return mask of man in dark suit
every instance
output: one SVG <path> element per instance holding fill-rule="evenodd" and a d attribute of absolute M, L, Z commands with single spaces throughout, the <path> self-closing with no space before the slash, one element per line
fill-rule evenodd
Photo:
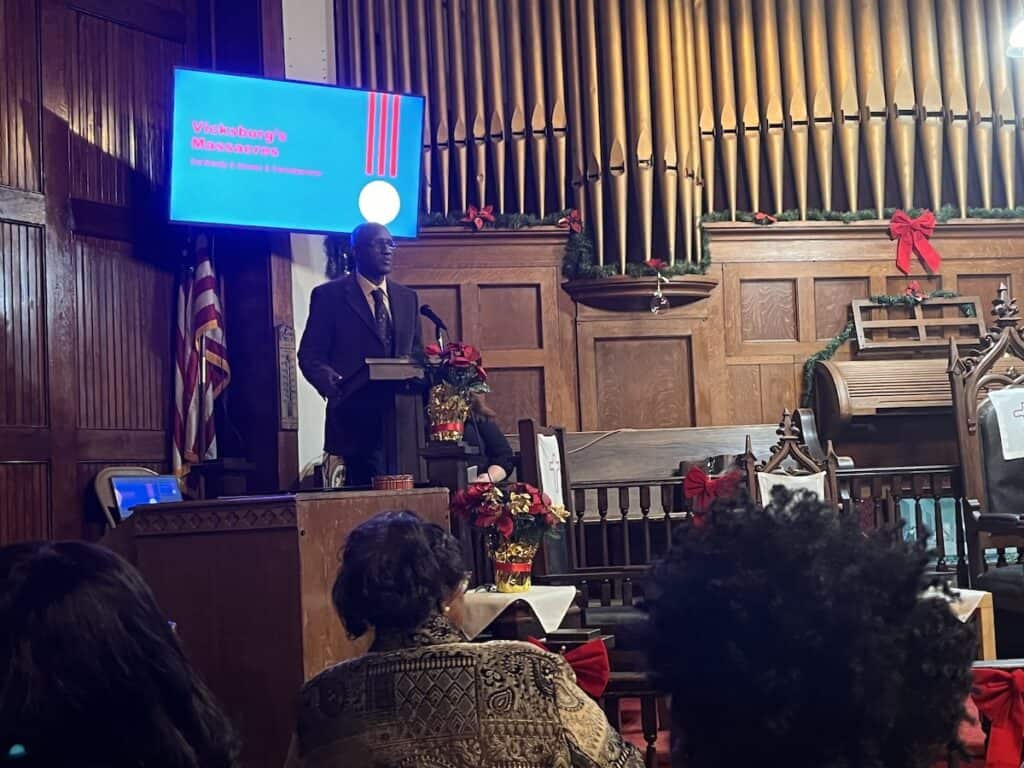
<path fill-rule="evenodd" d="M 319 286 L 312 291 L 308 321 L 298 350 L 298 363 L 305 377 L 328 402 L 325 432 L 325 451 L 344 460 L 347 485 L 368 485 L 374 475 L 385 473 L 383 432 L 385 403 L 368 391 L 359 392 L 342 403 L 340 397 L 342 382 L 357 371 L 367 358 L 412 356 L 422 350 L 418 297 L 414 291 L 387 278 L 392 269 L 395 243 L 384 225 L 369 223 L 357 226 L 350 237 L 357 271 Z"/>

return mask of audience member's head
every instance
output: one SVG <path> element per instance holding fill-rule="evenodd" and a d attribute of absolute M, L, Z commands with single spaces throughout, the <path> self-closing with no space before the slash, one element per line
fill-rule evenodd
<path fill-rule="evenodd" d="M 344 548 L 342 564 L 333 587 L 332 597 L 336 609 L 350 635 L 357 638 L 372 627 L 378 635 L 410 635 L 432 616 L 443 612 L 458 626 L 460 622 L 461 598 L 465 588 L 465 567 L 458 540 L 438 526 L 424 522 L 411 512 L 391 512 L 378 515 L 357 526 L 349 535 Z"/>
<path fill-rule="evenodd" d="M 895 531 L 863 536 L 856 522 L 809 497 L 788 507 L 791 498 L 782 492 L 764 510 L 745 500 L 714 507 L 708 526 L 682 526 L 666 559 L 654 568 L 651 593 L 650 666 L 661 688 L 670 693 L 679 748 L 691 768 L 756 764 L 824 768 L 906 768 L 929 765 L 956 737 L 970 685 L 970 666 L 975 650 L 974 630 L 956 620 L 943 599 L 920 599 L 928 557 L 923 551 L 903 542 Z"/>
<path fill-rule="evenodd" d="M 16 765 L 88 768 L 220 768 L 234 765 L 239 750 L 234 731 L 192 669 L 146 583 L 130 565 L 108 550 L 83 542 L 18 544 L 0 549 L 0 758 L 17 755 Z"/>

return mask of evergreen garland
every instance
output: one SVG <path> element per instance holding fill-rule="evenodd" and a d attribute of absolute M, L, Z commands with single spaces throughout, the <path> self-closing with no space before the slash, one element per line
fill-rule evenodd
<path fill-rule="evenodd" d="M 803 368 L 803 394 L 801 402 L 802 407 L 811 407 L 813 401 L 814 371 L 817 364 L 832 359 L 840 347 L 852 338 L 855 332 L 855 322 L 849 318 L 842 330 L 828 342 L 824 348 L 807 359 Z M 912 296 L 905 295 L 877 295 L 868 297 L 870 302 L 888 307 L 901 306 L 911 307 L 933 298 L 956 298 L 961 294 L 943 290 L 932 291 L 924 300 L 919 300 Z M 960 308 L 965 317 L 975 317 L 973 304 L 962 304 Z"/>
<path fill-rule="evenodd" d="M 600 266 L 595 263 L 592 236 L 585 230 L 579 233 L 570 233 L 564 254 L 562 274 L 567 280 L 592 279 L 619 276 L 618 263 Z M 527 213 L 494 213 L 495 222 L 485 222 L 484 229 L 518 230 L 538 226 L 553 226 L 569 215 L 571 209 L 565 209 L 542 217 Z M 883 210 L 881 220 L 876 209 L 866 209 L 848 212 L 808 209 L 804 221 L 830 221 L 848 224 L 861 221 L 887 221 L 899 209 L 890 207 Z M 701 228 L 700 261 L 696 264 L 680 261 L 659 271 L 662 275 L 705 274 L 711 262 L 710 240 L 707 230 Z M 465 213 L 447 213 L 420 213 L 419 223 L 422 228 L 441 227 L 466 227 Z M 1024 205 L 1013 208 L 967 208 L 967 219 L 1024 219 Z M 642 262 L 627 262 L 626 275 L 633 277 L 647 277 L 656 275 L 656 270 Z M 933 212 L 937 223 L 944 223 L 959 217 L 959 208 L 946 205 Z M 701 223 L 728 222 L 734 220 L 729 211 L 717 211 L 701 216 Z M 798 210 L 790 209 L 771 216 L 777 222 L 797 222 L 802 220 Z M 734 221 L 746 223 L 758 223 L 757 214 L 738 210 Z M 916 208 L 905 211 L 909 216 L 916 217 L 928 209 Z"/>

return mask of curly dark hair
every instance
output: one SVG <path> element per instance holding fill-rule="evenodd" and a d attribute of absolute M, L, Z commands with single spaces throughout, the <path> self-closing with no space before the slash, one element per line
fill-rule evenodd
<path fill-rule="evenodd" d="M 235 731 L 191 666 L 147 584 L 133 567 L 110 551 L 87 542 L 23 543 L 0 549 L 0 762 L 15 749 L 18 766 L 94 768 L 230 768 L 236 764 L 240 745 Z"/>
<path fill-rule="evenodd" d="M 466 574 L 460 545 L 452 535 L 436 525 L 424 522 L 411 511 L 380 513 L 356 527 L 349 535 L 344 547 L 342 563 L 332 589 L 332 601 L 350 636 L 359 637 L 372 627 L 380 634 L 410 634 L 439 610 L 442 603 L 459 585 Z"/>
<path fill-rule="evenodd" d="M 745 498 L 715 506 L 708 526 L 681 525 L 665 559 L 653 567 L 650 592 L 649 665 L 660 689 L 670 693 L 679 754 L 693 768 L 741 765 L 751 762 L 800 768 L 914 768 L 932 763 L 943 746 L 958 746 L 957 733 L 971 683 L 970 667 L 977 646 L 973 628 L 958 621 L 942 599 L 920 599 L 928 558 L 921 548 L 904 542 L 896 529 L 864 536 L 856 521 L 809 497 L 797 501 L 779 488 L 766 509 Z"/>

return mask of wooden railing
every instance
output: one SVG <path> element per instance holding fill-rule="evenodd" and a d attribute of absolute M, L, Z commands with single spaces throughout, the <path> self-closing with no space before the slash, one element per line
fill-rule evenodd
<path fill-rule="evenodd" d="M 574 483 L 572 487 L 575 511 L 571 545 L 572 561 L 577 568 L 609 568 L 647 564 L 663 554 L 668 548 L 674 526 L 691 514 L 682 492 L 681 477 L 608 483 L 596 482 Z M 967 575 L 962 516 L 963 505 L 956 464 L 914 467 L 840 468 L 837 473 L 840 492 L 839 502 L 846 512 L 859 515 L 862 527 L 869 530 L 903 520 L 908 531 L 920 541 L 924 541 L 937 552 L 936 570 Z"/>
<path fill-rule="evenodd" d="M 681 481 L 678 477 L 660 480 L 638 481 L 610 484 L 596 482 L 574 483 L 572 487 L 575 512 L 572 549 L 575 566 L 580 568 L 643 565 L 665 553 L 671 540 L 673 525 L 690 514 L 682 495 Z"/>

